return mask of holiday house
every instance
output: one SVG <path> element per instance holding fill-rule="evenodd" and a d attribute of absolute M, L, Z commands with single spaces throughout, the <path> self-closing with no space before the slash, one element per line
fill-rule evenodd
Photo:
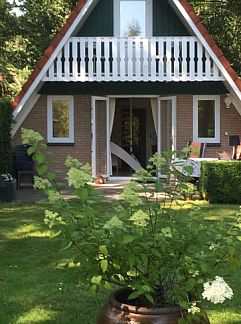
<path fill-rule="evenodd" d="M 15 101 L 13 136 L 15 144 L 20 142 L 21 127 L 34 129 L 43 135 L 49 147 L 52 168 L 58 173 L 60 178 L 64 176 L 64 160 L 69 155 L 91 164 L 93 176 L 104 174 L 108 176 L 123 176 L 130 175 L 141 166 L 145 166 L 153 153 L 171 149 L 180 150 L 190 140 L 206 144 L 205 157 L 217 157 L 220 152 L 232 152 L 229 143 L 230 135 L 241 134 L 241 81 L 188 2 L 183 0 L 80 0 L 77 4 L 63 28 L 59 32 L 43 56 Z"/>

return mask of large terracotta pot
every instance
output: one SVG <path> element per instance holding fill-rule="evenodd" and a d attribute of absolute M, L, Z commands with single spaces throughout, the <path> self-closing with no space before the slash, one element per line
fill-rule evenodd
<path fill-rule="evenodd" d="M 97 324 L 127 324 L 125 323 L 134 324 L 178 324 L 178 319 L 182 318 L 182 313 L 180 308 L 178 307 L 154 308 L 150 308 L 133 306 L 120 302 L 123 298 L 123 296 L 126 296 L 129 290 L 124 288 L 116 291 L 111 295 L 107 303 L 103 308 L 100 314 L 97 319 Z M 209 323 L 208 319 L 205 318 L 202 322 L 201 320 L 200 323 Z"/>

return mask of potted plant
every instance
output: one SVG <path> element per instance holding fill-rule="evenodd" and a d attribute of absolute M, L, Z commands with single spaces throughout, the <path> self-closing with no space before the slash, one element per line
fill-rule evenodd
<path fill-rule="evenodd" d="M 237 238 L 240 234 L 240 218 L 226 225 L 221 222 L 208 221 L 199 216 L 199 208 L 182 209 L 175 201 L 175 189 L 177 185 L 170 175 L 168 179 L 173 184 L 166 186 L 166 181 L 156 178 L 154 185 L 147 184 L 154 167 L 157 174 L 165 167 L 171 154 L 152 157 L 152 168 L 148 170 L 141 169 L 135 176 L 136 180 L 125 187 L 120 201 L 106 205 L 99 197 L 96 190 L 87 182 L 91 180 L 90 166 L 81 164 L 78 160 L 68 157 L 65 164 L 68 168 L 67 178 L 69 186 L 73 188 L 79 200 L 77 205 L 64 200 L 48 178 L 48 170 L 45 178 L 35 177 L 35 186 L 48 194 L 51 207 L 45 211 L 45 222 L 51 228 L 56 228 L 56 235 L 61 235 L 66 243 L 66 248 L 70 249 L 73 262 L 79 265 L 82 272 L 81 276 L 95 294 L 101 286 L 107 289 L 119 288 L 110 298 L 97 320 L 98 324 L 123 323 L 210 323 L 202 307 L 202 300 L 206 299 L 214 303 L 221 303 L 233 296 L 233 291 L 224 280 L 234 268 L 240 267 L 240 242 Z M 31 151 L 32 155 L 39 155 L 37 142 Z"/>
<path fill-rule="evenodd" d="M 15 199 L 16 195 L 16 180 L 12 176 L 12 158 L 11 135 L 12 111 L 11 102 L 9 98 L 1 98 L 0 101 L 0 157 L 1 155 L 0 164 L 0 200 L 5 201 L 10 201 Z"/>
<path fill-rule="evenodd" d="M 178 192 L 183 196 L 184 200 L 193 200 L 193 197 L 199 197 L 199 193 L 196 185 L 193 185 L 195 184 L 188 182 L 184 182 L 186 183 L 180 183 L 177 189 Z"/>

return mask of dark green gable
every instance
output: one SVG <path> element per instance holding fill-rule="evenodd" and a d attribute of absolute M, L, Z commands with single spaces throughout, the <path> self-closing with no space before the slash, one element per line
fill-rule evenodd
<path fill-rule="evenodd" d="M 190 36 L 190 35 L 181 21 L 170 5 L 167 0 L 153 0 L 153 36 Z"/>
<path fill-rule="evenodd" d="M 113 36 L 113 0 L 99 0 L 98 4 L 96 6 L 93 11 L 90 15 L 85 23 L 78 33 L 77 36 L 88 36 L 92 37 L 97 36 Z"/>
<path fill-rule="evenodd" d="M 170 5 L 169 6 L 168 0 L 153 0 L 153 36 L 186 36 L 190 35 L 181 21 Z M 77 34 L 77 36 L 88 36 L 92 37 L 97 36 L 113 36 L 114 32 L 113 9 L 113 0 L 100 0 L 82 27 Z"/>

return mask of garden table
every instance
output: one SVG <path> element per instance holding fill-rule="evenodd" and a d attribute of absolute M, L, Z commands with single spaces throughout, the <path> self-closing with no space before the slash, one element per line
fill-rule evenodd
<path fill-rule="evenodd" d="M 176 158 L 173 162 L 172 167 L 184 175 L 193 177 L 198 178 L 200 177 L 201 171 L 201 162 L 204 161 L 216 161 L 220 159 L 216 158 L 192 158 L 184 159 Z M 191 173 L 187 172 L 185 169 L 186 167 L 190 167 L 188 166 L 192 167 Z"/>

